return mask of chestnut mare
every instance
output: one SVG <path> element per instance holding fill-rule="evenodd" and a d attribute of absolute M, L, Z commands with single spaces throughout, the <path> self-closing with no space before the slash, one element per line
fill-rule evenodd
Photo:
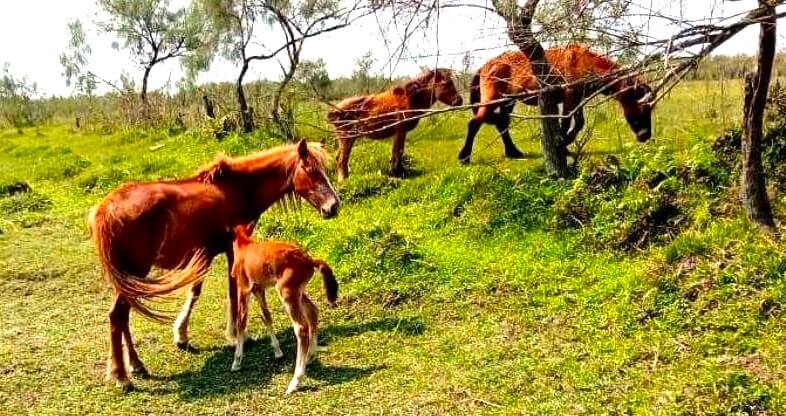
<path fill-rule="evenodd" d="M 325 172 L 327 154 L 321 146 L 300 141 L 297 145 L 282 146 L 237 158 L 220 158 L 190 178 L 181 180 L 126 184 L 111 193 L 98 205 L 91 210 L 88 219 L 105 277 L 115 290 L 110 312 L 110 355 L 106 375 L 125 391 L 133 387 L 127 375 L 123 355 L 124 340 L 131 373 L 144 377 L 148 374 L 134 347 L 128 324 L 131 308 L 145 317 L 160 321 L 167 320 L 167 315 L 145 303 L 145 301 L 170 295 L 178 289 L 193 285 L 187 301 L 175 324 L 176 340 L 182 348 L 187 346 L 187 324 L 189 315 L 201 291 L 202 281 L 213 258 L 221 253 L 226 253 L 231 273 L 233 263 L 232 248 L 233 228 L 238 225 L 254 225 L 262 213 L 281 198 L 293 194 L 305 199 L 327 219 L 337 215 L 340 201 Z M 229 273 L 230 312 L 235 310 L 236 288 Z M 170 271 L 155 279 L 145 279 L 153 266 Z M 229 322 L 234 324 L 234 316 L 230 313 Z M 233 325 L 228 328 L 230 334 L 234 334 Z"/>
<path fill-rule="evenodd" d="M 271 286 L 275 286 L 292 322 L 297 342 L 297 352 L 294 373 L 285 394 L 294 393 L 305 373 L 306 365 L 314 359 L 317 351 L 318 315 L 317 308 L 305 292 L 308 284 L 316 269 L 322 274 L 327 299 L 331 307 L 335 306 L 338 294 L 338 284 L 331 268 L 324 261 L 312 258 L 306 251 L 296 245 L 277 241 L 254 243 L 249 236 L 254 227 L 238 226 L 235 230 L 235 239 L 233 245 L 235 260 L 232 273 L 237 285 L 236 344 L 232 371 L 240 371 L 243 354 L 243 349 L 247 319 L 248 294 L 252 293 L 256 296 L 262 310 L 262 318 L 267 329 L 276 359 L 283 356 L 273 329 L 271 316 L 265 297 L 265 290 Z"/>
<path fill-rule="evenodd" d="M 368 137 L 372 139 L 383 139 L 395 136 L 390 163 L 390 175 L 398 177 L 403 175 L 402 159 L 406 135 L 418 125 L 420 118 L 415 118 L 439 101 L 447 105 L 457 106 L 462 104 L 462 99 L 452 80 L 452 71 L 448 69 L 427 70 L 403 85 L 381 93 L 373 95 L 349 97 L 340 102 L 328 114 L 328 121 L 335 126 L 339 147 L 337 159 L 338 165 L 338 180 L 342 181 L 348 177 L 348 166 L 351 151 L 356 139 L 360 137 Z"/>
<path fill-rule="evenodd" d="M 639 141 L 647 141 L 651 136 L 652 90 L 640 77 L 633 75 L 614 77 L 621 68 L 619 64 L 580 45 L 565 46 L 546 50 L 546 58 L 562 83 L 571 84 L 560 91 L 563 118 L 560 124 L 566 145 L 571 144 L 584 126 L 583 99 L 597 92 L 613 97 L 621 104 L 626 120 Z M 514 144 L 509 133 L 510 115 L 515 105 L 515 99 L 505 102 L 482 105 L 515 94 L 539 90 L 539 82 L 532 73 L 530 61 L 521 51 L 508 51 L 492 59 L 479 69 L 472 79 L 470 97 L 471 104 L 482 104 L 472 108 L 474 115 L 469 124 L 465 143 L 459 154 L 459 160 L 465 163 L 469 162 L 475 137 L 482 124 L 486 123 L 494 125 L 500 134 L 507 158 L 520 158 L 524 156 Z M 537 97 L 528 96 L 520 99 L 524 104 L 538 106 Z"/>

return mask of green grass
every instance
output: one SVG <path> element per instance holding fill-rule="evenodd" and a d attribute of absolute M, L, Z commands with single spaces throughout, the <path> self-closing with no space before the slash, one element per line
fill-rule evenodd
<path fill-rule="evenodd" d="M 191 337 L 199 354 L 182 353 L 172 344 L 170 328 L 135 318 L 132 323 L 140 354 L 154 378 L 136 381 L 137 391 L 124 395 L 102 381 L 107 351 L 107 309 L 109 301 L 84 224 L 87 209 L 123 181 L 183 176 L 212 159 L 218 150 L 240 155 L 274 143 L 261 135 L 232 136 L 219 143 L 208 137 L 132 131 L 100 136 L 57 125 L 37 130 L 0 132 L 0 185 L 28 181 L 33 191 L 0 198 L 0 413 L 38 413 L 425 414 L 461 413 L 590 414 L 777 414 L 786 412 L 784 306 L 786 302 L 786 245 L 756 233 L 742 218 L 731 190 L 723 190 L 707 205 L 729 205 L 701 216 L 671 241 L 658 242 L 636 251 L 621 251 L 589 244 L 582 229 L 553 227 L 554 203 L 572 188 L 570 182 L 544 178 L 541 160 L 507 161 L 491 127 L 483 127 L 471 166 L 460 166 L 455 159 L 464 136 L 467 113 L 425 120 L 407 142 L 413 172 L 404 181 L 385 178 L 390 142 L 361 141 L 353 152 L 350 181 L 340 187 L 346 202 L 338 219 L 325 222 L 305 206 L 300 214 L 265 213 L 256 235 L 295 240 L 332 264 L 341 284 L 339 309 L 327 309 L 318 278 L 309 289 L 321 309 L 321 343 L 330 347 L 308 371 L 303 390 L 290 397 L 282 396 L 294 365 L 293 332 L 276 298 L 269 297 L 285 358 L 275 361 L 258 318 L 252 321 L 243 371 L 230 373 L 233 348 L 224 341 L 225 261 L 216 261 L 192 320 Z M 590 152 L 600 157 L 611 152 L 623 160 L 637 154 L 666 153 L 678 161 L 694 161 L 694 146 L 709 141 L 740 118 L 740 84 L 695 83 L 679 87 L 656 110 L 654 140 L 644 145 L 635 144 L 615 105 L 602 105 L 587 117 L 594 126 Z M 536 122 L 517 122 L 513 135 L 519 146 L 536 156 L 539 152 Z M 312 127 L 303 133 L 316 140 L 327 134 Z M 782 194 L 773 194 L 778 212 L 782 212 Z"/>

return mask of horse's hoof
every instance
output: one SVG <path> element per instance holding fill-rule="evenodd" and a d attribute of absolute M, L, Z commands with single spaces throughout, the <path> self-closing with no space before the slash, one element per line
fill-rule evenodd
<path fill-rule="evenodd" d="M 388 174 L 390 177 L 397 178 L 399 179 L 403 177 L 404 171 L 402 168 L 397 168 L 395 169 L 391 169 Z"/>
<path fill-rule="evenodd" d="M 290 385 L 287 389 L 285 393 L 285 395 L 290 395 L 296 391 L 297 391 L 298 388 L 296 384 L 295 386 Z"/>
<path fill-rule="evenodd" d="M 184 341 L 180 342 L 177 342 L 176 345 L 179 350 L 190 353 L 198 353 L 199 351 L 196 347 L 192 346 L 188 341 Z"/>
<path fill-rule="evenodd" d="M 280 350 L 274 350 L 274 358 L 276 359 L 280 359 L 284 356 L 283 352 L 279 349 Z"/>
<path fill-rule="evenodd" d="M 519 150 L 514 148 L 515 149 L 509 149 L 505 151 L 505 155 L 507 158 L 516 159 L 524 159 L 526 155 Z"/>
<path fill-rule="evenodd" d="M 116 384 L 117 388 L 123 393 L 128 393 L 134 391 L 135 389 L 134 385 L 128 380 L 124 381 L 126 382 L 117 381 Z"/>
<path fill-rule="evenodd" d="M 148 370 L 143 366 L 138 366 L 140 367 L 131 368 L 130 370 L 130 374 L 135 377 L 137 378 L 144 379 L 148 379 L 150 378 L 150 374 Z"/>
<path fill-rule="evenodd" d="M 459 163 L 463 165 L 467 165 L 471 162 L 470 157 L 464 157 L 466 158 L 459 157 Z"/>
<path fill-rule="evenodd" d="M 240 371 L 241 367 L 240 365 L 235 365 L 233 364 L 231 368 L 231 372 L 235 372 Z"/>
<path fill-rule="evenodd" d="M 458 159 L 461 164 L 469 164 L 470 162 L 471 156 L 471 152 L 470 152 L 463 150 L 458 154 Z"/>

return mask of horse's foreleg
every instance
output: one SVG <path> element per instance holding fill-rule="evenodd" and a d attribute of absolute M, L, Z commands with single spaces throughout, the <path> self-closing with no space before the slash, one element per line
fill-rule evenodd
<path fill-rule="evenodd" d="M 585 120 L 584 121 L 583 109 L 580 105 L 583 99 L 582 94 L 574 90 L 567 90 L 565 93 L 562 111 L 561 130 L 563 138 L 563 146 L 566 147 L 574 142 L 579 132 L 583 129 Z"/>
<path fill-rule="evenodd" d="M 483 120 L 478 119 L 475 115 L 468 123 L 467 131 L 467 135 L 465 139 L 465 143 L 459 153 L 458 158 L 460 162 L 465 164 L 470 162 L 470 159 L 475 138 L 479 130 L 483 123 Z"/>
<path fill-rule="evenodd" d="M 397 177 L 402 177 L 404 172 L 403 163 L 402 158 L 403 158 L 406 135 L 406 130 L 400 127 L 396 132 L 392 149 L 392 153 L 390 163 L 390 171 L 389 169 L 390 176 Z"/>
<path fill-rule="evenodd" d="M 189 348 L 188 327 L 191 313 L 201 293 L 203 283 L 200 282 L 192 286 L 188 294 L 188 296 L 174 322 L 173 327 L 174 341 L 178 348 L 184 350 L 188 350 Z"/>
<path fill-rule="evenodd" d="M 495 124 L 504 146 L 505 156 L 509 158 L 518 159 L 524 158 L 525 156 L 517 147 L 514 143 L 510 134 L 511 113 L 512 113 L 515 103 L 513 104 L 506 104 L 500 107 L 500 113 L 495 118 Z"/>
<path fill-rule="evenodd" d="M 130 328 L 127 324 L 123 332 L 123 336 L 129 361 L 130 372 L 133 376 L 143 378 L 148 378 L 150 375 L 138 355 L 133 343 L 133 340 L 130 333 Z"/>
<path fill-rule="evenodd" d="M 348 170 L 348 165 L 351 151 L 353 146 L 356 139 L 355 137 L 339 137 L 339 149 L 337 157 L 338 173 L 338 180 L 342 181 L 349 177 Z"/>
<path fill-rule="evenodd" d="M 272 317 L 266 299 L 265 288 L 259 288 L 254 290 L 255 297 L 256 297 L 260 307 L 262 315 L 262 320 L 265 326 L 269 336 L 271 345 L 274 351 L 275 358 L 279 358 L 283 357 L 283 353 L 280 347 L 280 344 L 276 336 L 272 321 Z"/>
<path fill-rule="evenodd" d="M 110 330 L 110 356 L 107 365 L 106 376 L 109 381 L 115 381 L 116 385 L 124 391 L 132 389 L 132 384 L 128 378 L 124 364 L 123 347 L 123 333 L 128 330 L 128 325 L 130 310 L 130 306 L 125 298 L 115 295 L 109 312 Z"/>
<path fill-rule="evenodd" d="M 236 338 L 237 334 L 236 323 L 237 315 L 237 306 L 238 292 L 237 283 L 232 274 L 234 260 L 234 256 L 231 248 L 226 252 L 228 269 L 228 291 L 227 314 L 227 319 L 226 338 L 231 341 Z"/>

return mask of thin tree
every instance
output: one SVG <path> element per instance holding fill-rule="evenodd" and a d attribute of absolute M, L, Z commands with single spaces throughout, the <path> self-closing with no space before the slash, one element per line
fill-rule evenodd
<path fill-rule="evenodd" d="M 538 105 L 541 116 L 541 144 L 548 171 L 558 177 L 567 177 L 570 173 L 567 162 L 567 152 L 561 132 L 559 117 L 559 76 L 554 72 L 546 59 L 545 50 L 532 31 L 532 21 L 540 0 L 527 0 L 523 6 L 518 7 L 515 2 L 504 3 L 503 0 L 492 0 L 496 12 L 506 21 L 509 39 L 528 57 L 532 72 L 536 77 L 541 88 L 538 97 Z"/>
<path fill-rule="evenodd" d="M 772 212 L 766 188 L 766 180 L 762 165 L 761 150 L 761 143 L 763 135 L 763 120 L 776 49 L 776 38 L 777 24 L 775 8 L 775 2 L 770 0 L 759 0 L 759 6 L 765 9 L 766 13 L 761 20 L 756 74 L 747 74 L 745 82 L 742 148 L 741 198 L 749 218 L 768 232 L 774 232 L 775 228 Z"/>
<path fill-rule="evenodd" d="M 276 119 L 281 96 L 287 84 L 291 80 L 300 61 L 304 40 L 345 27 L 360 16 L 353 13 L 361 9 L 359 3 L 354 3 L 349 7 L 341 7 L 337 0 L 330 0 L 318 2 L 308 1 L 300 3 L 289 2 L 284 0 L 201 0 L 213 26 L 215 33 L 219 34 L 217 44 L 224 58 L 239 64 L 240 70 L 236 79 L 236 93 L 243 132 L 251 132 L 254 128 L 253 111 L 248 104 L 243 83 L 252 62 L 272 59 L 282 52 L 286 51 L 288 66 L 282 65 L 284 78 L 275 95 L 271 111 L 272 118 Z M 281 29 L 283 40 L 273 45 L 257 40 L 264 27 Z"/>
<path fill-rule="evenodd" d="M 169 6 L 169 0 L 98 0 L 98 5 L 106 14 L 106 20 L 98 22 L 99 29 L 118 37 L 123 43 L 113 43 L 113 47 L 126 49 L 132 58 L 143 70 L 140 99 L 146 105 L 150 73 L 155 66 L 169 60 L 178 58 L 201 47 L 204 27 L 200 11 L 182 8 L 172 11 Z"/>

